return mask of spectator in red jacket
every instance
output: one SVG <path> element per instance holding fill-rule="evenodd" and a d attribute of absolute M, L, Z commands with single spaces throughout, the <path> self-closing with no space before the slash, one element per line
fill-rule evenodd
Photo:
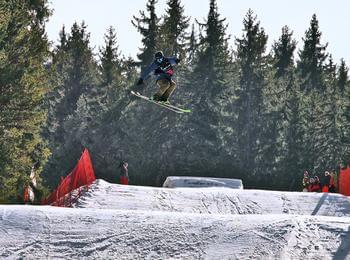
<path fill-rule="evenodd" d="M 320 181 L 318 176 L 314 176 L 316 177 L 310 178 L 310 186 L 309 191 L 312 192 L 320 192 L 321 188 Z M 312 178 L 312 183 L 311 181 Z"/>

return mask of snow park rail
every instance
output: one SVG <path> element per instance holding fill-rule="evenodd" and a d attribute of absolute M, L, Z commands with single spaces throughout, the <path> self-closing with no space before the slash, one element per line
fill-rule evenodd
<path fill-rule="evenodd" d="M 82 191 L 89 188 L 87 187 L 96 180 L 89 152 L 86 148 L 82 155 L 77 164 L 70 174 L 63 179 L 61 181 L 57 188 L 49 196 L 49 197 L 43 200 L 41 204 L 46 205 L 69 207 L 80 197 Z"/>

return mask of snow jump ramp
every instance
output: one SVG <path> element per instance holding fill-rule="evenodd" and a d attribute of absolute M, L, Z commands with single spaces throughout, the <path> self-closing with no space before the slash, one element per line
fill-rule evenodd
<path fill-rule="evenodd" d="M 284 192 L 234 189 L 218 187 L 210 188 L 178 188 L 174 189 L 116 185 L 98 179 L 84 195 L 74 204 L 74 208 L 63 208 L 47 206 L 0 205 L 0 258 L 9 259 L 149 259 L 350 259 L 350 199 L 339 194 L 316 193 Z"/>

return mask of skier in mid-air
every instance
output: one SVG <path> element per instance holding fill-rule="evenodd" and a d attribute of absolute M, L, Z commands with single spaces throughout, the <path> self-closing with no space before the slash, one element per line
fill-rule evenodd
<path fill-rule="evenodd" d="M 167 103 L 169 103 L 169 98 L 175 89 L 177 84 L 172 80 L 173 73 L 174 75 L 174 70 L 173 66 L 179 63 L 181 61 L 175 57 L 165 57 L 161 51 L 155 52 L 155 59 L 151 65 L 143 72 L 137 83 L 137 85 L 143 84 L 143 81 L 148 78 L 149 74 L 153 71 L 157 77 L 156 82 L 159 88 L 158 92 L 153 95 L 152 100 Z"/>

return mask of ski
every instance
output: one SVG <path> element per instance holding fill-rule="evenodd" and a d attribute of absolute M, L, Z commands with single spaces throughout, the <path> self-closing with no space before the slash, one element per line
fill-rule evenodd
<path fill-rule="evenodd" d="M 142 99 L 150 102 L 155 104 L 172 111 L 176 113 L 177 113 L 181 114 L 185 112 L 183 112 L 179 110 L 177 110 L 167 106 L 166 105 L 156 101 L 154 101 L 145 96 L 144 96 L 137 92 L 131 91 L 131 95 L 132 93 L 133 95 L 138 97 Z"/>
<path fill-rule="evenodd" d="M 138 92 L 131 91 L 131 94 L 138 97 L 142 99 L 150 102 L 155 104 L 172 111 L 176 113 L 182 114 L 183 113 L 190 113 L 191 111 L 192 110 L 180 108 L 170 104 L 164 104 L 164 103 L 152 100 L 148 97 L 143 95 Z"/>
<path fill-rule="evenodd" d="M 175 106 L 171 104 L 162 104 L 164 105 L 171 108 L 178 110 L 184 113 L 190 113 L 191 111 L 190 109 L 186 109 Z M 159 103 L 158 101 L 157 103 Z"/>

